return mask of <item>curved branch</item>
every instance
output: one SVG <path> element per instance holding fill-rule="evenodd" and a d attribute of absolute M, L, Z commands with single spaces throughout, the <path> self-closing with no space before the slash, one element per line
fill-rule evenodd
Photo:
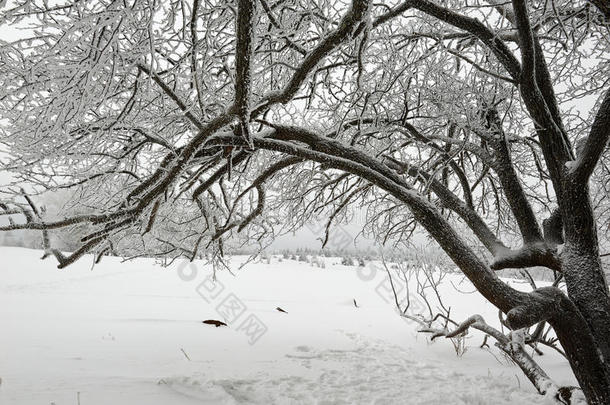
<path fill-rule="evenodd" d="M 283 127 L 281 131 L 268 133 L 268 137 L 252 137 L 256 147 L 285 153 L 321 163 L 334 168 L 352 173 L 383 189 L 408 206 L 416 219 L 435 239 L 479 290 L 489 301 L 505 312 L 522 303 L 531 299 L 529 294 L 517 291 L 499 279 L 495 273 L 482 261 L 476 255 L 432 204 L 412 189 L 390 169 L 378 160 L 352 148 L 335 141 L 323 138 L 302 129 Z M 240 138 L 228 133 L 214 135 L 210 140 L 210 144 L 225 145 L 229 144 L 240 146 L 244 144 Z M 314 142 L 316 150 L 312 150 L 282 139 L 297 139 L 303 142 Z M 271 139 L 276 136 L 281 139 Z"/>
<path fill-rule="evenodd" d="M 545 242 L 529 244 L 518 250 L 506 250 L 494 256 L 494 260 L 489 266 L 494 270 L 500 270 L 510 268 L 527 268 L 539 266 L 543 266 L 561 273 L 562 269 L 562 263 L 556 248 L 549 247 Z"/>
<path fill-rule="evenodd" d="M 357 194 L 366 189 L 370 187 L 368 184 L 357 188 L 350 193 L 339 205 L 332 213 L 329 217 L 326 224 L 325 231 L 325 237 L 322 243 L 321 249 L 325 249 L 324 248 L 328 242 L 330 234 L 330 229 L 332 222 L 337 215 L 346 207 Z"/>
<path fill-rule="evenodd" d="M 257 184 L 256 188 L 258 195 L 257 205 L 253 211 L 242 221 L 238 228 L 238 232 L 240 232 L 253 220 L 262 213 L 264 209 L 265 199 L 265 191 L 262 184 Z"/>
<path fill-rule="evenodd" d="M 406 0 L 413 7 L 440 20 L 471 33 L 489 47 L 496 57 L 502 64 L 514 80 L 519 80 L 521 69 L 520 63 L 512 53 L 506 44 L 500 39 L 498 35 L 478 20 L 470 17 L 464 16 L 427 0 Z"/>
<path fill-rule="evenodd" d="M 265 0 L 258 0 L 260 1 L 267 16 L 271 24 L 278 29 L 283 30 L 283 29 L 280 25 L 275 18 L 271 9 Z M 287 46 L 295 50 L 304 56 L 308 53 L 306 50 L 294 42 L 286 35 L 282 37 L 286 42 Z"/>
<path fill-rule="evenodd" d="M 443 184 L 424 171 L 414 166 L 410 166 L 397 161 L 390 157 L 386 156 L 392 166 L 399 172 L 403 172 L 416 179 L 425 181 L 439 198 L 445 207 L 453 211 L 460 216 L 485 247 L 494 255 L 505 251 L 507 248 L 494 234 L 483 220 L 470 205 L 463 201 Z"/>
<path fill-rule="evenodd" d="M 351 36 L 359 24 L 365 17 L 370 6 L 371 0 L 353 0 L 350 8 L 346 14 L 341 20 L 337 29 L 324 38 L 319 45 L 306 56 L 300 66 L 293 75 L 288 83 L 283 90 L 271 93 L 266 95 L 252 112 L 252 116 L 256 116 L 273 104 L 278 103 L 286 103 L 290 101 L 297 92 L 309 74 L 317 65 L 326 56 L 336 47 Z"/>
<path fill-rule="evenodd" d="M 481 331 L 493 337 L 497 341 L 496 346 L 509 356 L 521 369 L 536 388 L 541 395 L 545 395 L 549 390 L 557 391 L 558 387 L 556 385 L 545 372 L 533 359 L 526 351 L 522 343 L 516 342 L 485 322 L 482 316 L 478 315 L 473 315 L 467 319 L 452 331 L 435 329 L 423 329 L 419 332 L 433 333 L 432 339 L 442 336 L 449 338 L 455 337 L 467 332 L 470 327 Z"/>
<path fill-rule="evenodd" d="M 610 21 L 610 5 L 607 1 L 601 0 L 587 0 L 591 3 L 594 4 L 597 9 L 599 10 L 606 20 L 606 21 Z"/>
<path fill-rule="evenodd" d="M 165 94 L 169 96 L 184 113 L 186 117 L 190 120 L 192 124 L 200 130 L 204 130 L 204 126 L 200 120 L 192 113 L 191 113 L 186 105 L 172 89 L 160 78 L 156 72 L 153 72 L 148 68 L 141 63 L 137 65 L 138 69 L 144 72 L 155 81 Z"/>
<path fill-rule="evenodd" d="M 610 135 L 610 90 L 607 90 L 603 101 L 597 113 L 589 134 L 584 143 L 582 150 L 579 154 L 569 176 L 571 181 L 583 186 L 587 183 L 600 158 L 607 146 Z"/>

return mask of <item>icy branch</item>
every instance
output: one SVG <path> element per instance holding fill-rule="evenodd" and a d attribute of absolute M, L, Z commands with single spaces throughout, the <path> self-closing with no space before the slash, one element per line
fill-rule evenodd
<path fill-rule="evenodd" d="M 561 260 L 559 255 L 555 246 L 550 246 L 545 243 L 534 243 L 525 246 L 520 249 L 516 250 L 507 249 L 499 251 L 494 257 L 494 259 L 490 266 L 493 270 L 500 270 L 510 268 L 526 268 L 538 266 L 543 266 L 556 271 L 561 271 Z"/>
<path fill-rule="evenodd" d="M 598 111 L 588 136 L 571 172 L 571 179 L 578 184 L 585 184 L 593 172 L 602 154 L 607 147 L 610 136 L 610 90 L 607 90 L 603 101 Z"/>
<path fill-rule="evenodd" d="M 469 328 L 473 328 L 481 331 L 493 337 L 497 341 L 496 346 L 509 356 L 522 370 L 527 377 L 537 389 L 540 394 L 545 395 L 548 391 L 557 392 L 558 388 L 556 385 L 545 372 L 524 349 L 524 339 L 523 330 L 512 332 L 510 336 L 506 336 L 498 330 L 488 325 L 480 315 L 473 315 L 453 330 L 428 328 L 420 329 L 420 332 L 427 333 L 431 333 L 433 339 L 443 336 L 447 338 L 452 338 L 468 332 Z M 512 336 L 520 336 L 521 340 L 514 340 Z"/>
<path fill-rule="evenodd" d="M 365 17 L 371 4 L 370 0 L 353 0 L 349 10 L 340 22 L 338 28 L 325 37 L 315 49 L 308 53 L 299 67 L 292 76 L 289 82 L 283 90 L 266 95 L 257 107 L 253 110 L 252 115 L 256 115 L 275 103 L 287 103 L 292 99 L 309 74 L 317 65 L 326 56 L 339 45 L 350 37 L 359 24 Z"/>
<path fill-rule="evenodd" d="M 250 131 L 249 129 L 250 111 L 251 71 L 251 61 L 253 49 L 254 35 L 254 21 L 256 9 L 256 1 L 246 0 L 238 0 L 238 6 L 236 26 L 236 53 L 235 57 L 236 61 L 235 100 L 235 106 L 240 123 L 241 134 L 251 147 Z"/>

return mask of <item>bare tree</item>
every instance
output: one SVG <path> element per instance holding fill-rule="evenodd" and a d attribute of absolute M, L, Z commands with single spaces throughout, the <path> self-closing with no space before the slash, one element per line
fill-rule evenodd
<path fill-rule="evenodd" d="M 206 0 L 61 2 L 53 5 L 43 1 L 19 0 L 3 5 L 0 25 L 26 27 L 18 39 L 0 42 L 0 104 L 3 147 L 10 156 L 2 165 L 16 181 L 2 190 L 2 216 L 16 216 L 3 230 L 29 229 L 45 231 L 46 242 L 62 227 L 82 232 L 81 247 L 65 257 L 47 244 L 63 268 L 91 251 L 100 257 L 111 250 L 129 256 L 196 257 L 206 251 L 220 258 L 227 243 L 267 243 L 280 232 L 299 227 L 312 217 L 325 217 L 330 227 L 360 208 L 369 214 L 366 230 L 384 243 L 404 243 L 417 226 L 428 232 L 484 297 L 506 314 L 506 323 L 515 331 L 545 322 L 552 326 L 590 404 L 610 404 L 610 297 L 602 263 L 596 218 L 608 193 L 595 181 L 607 178 L 610 96 L 608 91 L 609 9 L 605 1 L 457 1 L 410 0 L 375 3 L 368 1 L 237 0 L 233 2 Z M 567 292 L 552 286 L 521 293 L 498 278 L 496 270 L 545 266 L 565 281 Z M 32 201 L 47 190 L 70 189 L 74 202 L 66 212 L 45 213 L 23 198 L 22 186 Z M 590 117 L 583 101 L 598 100 Z M 596 205 L 591 204 L 590 182 L 595 192 Z"/>

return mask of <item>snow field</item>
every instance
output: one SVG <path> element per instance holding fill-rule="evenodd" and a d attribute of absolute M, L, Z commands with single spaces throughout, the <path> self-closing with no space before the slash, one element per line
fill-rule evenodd
<path fill-rule="evenodd" d="M 145 258 L 121 264 L 120 258 L 106 258 L 92 269 L 89 257 L 64 270 L 57 270 L 52 260 L 39 261 L 40 252 L 17 248 L 0 248 L 0 404 L 153 404 L 527 404 L 544 403 L 517 367 L 510 365 L 497 349 L 478 349 L 483 337 L 476 333 L 469 334 L 467 352 L 458 359 L 449 340 L 430 343 L 427 337 L 416 332 L 417 326 L 399 317 L 393 309 L 383 272 L 338 265 L 339 260 L 328 259 L 325 270 L 296 261 L 253 263 L 238 271 L 240 257 L 232 259 L 234 275 L 226 271 L 217 274 L 217 283 L 211 283 L 211 267 L 198 264 L 188 268 L 180 263 L 164 268 Z M 457 320 L 478 312 L 491 323 L 497 322 L 497 311 L 487 303 L 458 274 L 447 276 L 462 293 L 446 282 L 442 290 Z M 557 382 L 575 384 L 566 361 L 548 349 L 545 356 L 537 359 Z M 205 319 L 225 320 L 230 326 L 218 328 L 200 323 Z M 243 326 L 247 319 L 256 320 L 258 329 Z M 276 311 L 279 306 L 288 313 Z"/>

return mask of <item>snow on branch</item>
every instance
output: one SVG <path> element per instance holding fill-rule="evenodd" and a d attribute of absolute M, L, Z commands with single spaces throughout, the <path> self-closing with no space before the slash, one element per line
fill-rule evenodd
<path fill-rule="evenodd" d="M 560 389 L 557 385 L 528 353 L 525 349 L 525 331 L 521 329 L 511 332 L 508 336 L 486 323 L 482 316 L 475 314 L 464 321 L 453 330 L 429 328 L 420 329 L 420 332 L 432 334 L 432 340 L 443 336 L 447 338 L 452 338 L 465 333 L 471 328 L 479 330 L 492 337 L 496 340 L 496 346 L 516 363 L 536 388 L 541 395 L 552 394 L 551 398 L 557 403 L 564 403 Z"/>
<path fill-rule="evenodd" d="M 252 112 L 253 117 L 257 115 L 275 103 L 287 103 L 292 99 L 308 76 L 311 71 L 317 66 L 320 61 L 339 45 L 352 36 L 360 23 L 366 16 L 370 6 L 371 0 L 353 0 L 350 8 L 338 25 L 337 29 L 324 38 L 317 47 L 308 53 L 283 90 L 270 93 L 266 95 Z"/>
<path fill-rule="evenodd" d="M 528 244 L 517 250 L 506 249 L 500 251 L 495 255 L 490 267 L 494 270 L 500 270 L 510 268 L 527 268 L 539 266 L 543 266 L 556 271 L 561 271 L 561 259 L 556 246 L 550 246 L 543 242 Z"/>
<path fill-rule="evenodd" d="M 252 148 L 249 126 L 250 114 L 251 73 L 251 62 L 253 49 L 254 35 L 254 20 L 256 12 L 256 1 L 244 0 L 239 0 L 238 5 L 236 27 L 236 42 L 235 69 L 236 73 L 235 88 L 235 106 L 240 123 L 241 134 L 248 143 L 249 147 Z"/>
<path fill-rule="evenodd" d="M 179 96 L 162 80 L 156 72 L 152 71 L 147 67 L 142 64 L 138 64 L 138 69 L 144 72 L 151 77 L 156 84 L 162 89 L 164 93 L 170 97 L 178 106 L 184 113 L 186 117 L 190 120 L 192 124 L 196 126 L 199 130 L 203 130 L 204 126 L 200 120 L 190 111 L 185 102 L 181 100 Z"/>
<path fill-rule="evenodd" d="M 498 35 L 480 21 L 474 18 L 462 15 L 427 0 L 409 0 L 408 2 L 413 7 L 425 13 L 433 16 L 447 23 L 471 33 L 478 38 L 490 48 L 496 57 L 503 65 L 513 79 L 517 80 L 520 76 L 521 68 L 520 64 L 506 44 L 500 39 Z"/>
<path fill-rule="evenodd" d="M 589 134 L 585 141 L 581 151 L 577 156 L 577 159 L 571 170 L 571 177 L 576 183 L 585 184 L 589 179 L 599 160 L 607 146 L 610 135 L 610 90 L 607 90 L 602 103 L 597 113 Z"/>

